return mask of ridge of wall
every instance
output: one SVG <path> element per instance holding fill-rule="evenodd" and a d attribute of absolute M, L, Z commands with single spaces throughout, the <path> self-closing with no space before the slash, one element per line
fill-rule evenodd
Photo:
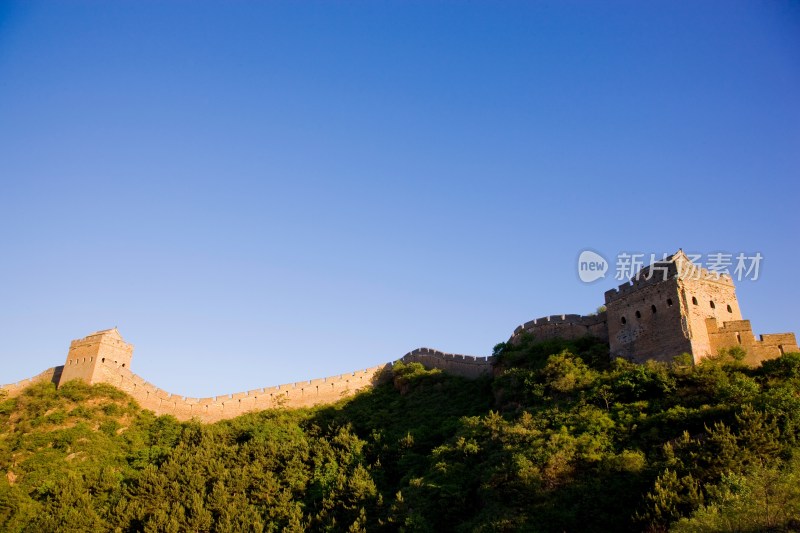
<path fill-rule="evenodd" d="M 742 347 L 747 353 L 744 362 L 753 365 L 759 364 L 765 360 L 776 358 L 786 353 L 799 351 L 798 344 L 794 333 L 763 334 L 758 337 L 754 334 L 749 320 L 741 320 L 727 321 L 721 324 L 714 318 L 707 318 L 706 324 L 710 340 L 711 354 L 715 354 L 720 348 Z"/>
<path fill-rule="evenodd" d="M 63 370 L 63 366 L 58 366 L 49 368 L 48 369 L 33 377 L 22 380 L 15 383 L 0 385 L 0 391 L 5 391 L 10 398 L 17 395 L 27 388 L 34 384 L 46 381 L 58 384 Z"/>
<path fill-rule="evenodd" d="M 485 375 L 491 374 L 494 357 L 490 356 L 486 357 L 474 356 L 446 353 L 434 349 L 422 347 L 411 351 L 404 355 L 400 360 L 405 363 L 417 362 L 430 369 L 440 369 L 449 374 L 472 379 Z"/>
<path fill-rule="evenodd" d="M 205 398 L 195 398 L 172 394 L 157 387 L 131 371 L 128 367 L 108 360 L 97 362 L 95 381 L 111 384 L 133 397 L 142 408 L 150 410 L 159 415 L 171 415 L 180 420 L 196 419 L 203 422 L 214 422 L 235 417 L 248 412 L 279 408 L 299 408 L 335 402 L 376 386 L 389 378 L 393 362 L 344 374 Z M 491 373 L 492 358 L 451 354 L 428 348 L 419 348 L 405 354 L 399 361 L 407 363 L 418 362 L 429 368 L 438 368 L 447 373 L 468 378 L 473 378 Z M 31 385 L 44 381 L 59 383 L 62 367 L 53 367 L 32 378 L 0 387 L 0 390 L 7 390 L 10 396 L 16 395 Z"/>
<path fill-rule="evenodd" d="M 592 336 L 608 341 L 608 333 L 606 313 L 602 312 L 595 315 L 584 315 L 570 314 L 546 316 L 529 321 L 517 327 L 514 331 L 509 342 L 515 342 L 522 333 L 532 334 L 538 340 L 548 340 L 556 338 L 573 339 L 588 336 Z"/>

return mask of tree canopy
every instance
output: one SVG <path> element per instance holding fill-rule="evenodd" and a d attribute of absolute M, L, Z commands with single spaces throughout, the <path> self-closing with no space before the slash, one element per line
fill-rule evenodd
<path fill-rule="evenodd" d="M 497 345 L 495 376 L 470 381 L 412 364 L 396 363 L 390 383 L 333 405 L 301 410 L 268 410 L 213 424 L 180 421 L 140 409 L 131 398 L 110 386 L 69 382 L 57 390 L 52 384 L 36 384 L 17 397 L 0 400 L 0 530 L 7 531 L 342 531 L 780 531 L 800 528 L 800 354 L 788 354 L 754 368 L 742 366 L 738 353 L 723 353 L 695 367 L 683 357 L 670 364 L 609 361 L 608 346 L 591 339 L 540 342 L 527 337 L 516 345 Z"/>

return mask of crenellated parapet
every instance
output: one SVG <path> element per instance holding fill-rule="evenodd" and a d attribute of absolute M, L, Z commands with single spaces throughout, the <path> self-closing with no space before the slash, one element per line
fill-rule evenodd
<path fill-rule="evenodd" d="M 734 283 L 730 275 L 722 272 L 714 272 L 707 269 L 698 264 L 693 263 L 683 251 L 679 251 L 662 261 L 657 261 L 650 265 L 641 268 L 631 280 L 605 292 L 604 297 L 606 305 L 628 298 L 634 293 L 646 288 L 660 285 L 669 280 L 699 281 L 705 283 L 710 283 L 733 287 Z"/>
<path fill-rule="evenodd" d="M 527 322 L 517 327 L 514 331 L 509 342 L 516 343 L 522 334 L 532 335 L 536 340 L 548 340 L 557 338 L 568 339 L 575 339 L 590 336 L 604 340 L 608 339 L 605 311 L 594 315 L 584 315 L 572 314 L 554 315 L 538 318 Z"/>
<path fill-rule="evenodd" d="M 285 384 L 229 394 L 203 398 L 196 398 L 172 394 L 157 387 L 125 368 L 110 369 L 103 381 L 108 383 L 131 395 L 143 408 L 151 410 L 160 415 L 169 414 L 181 420 L 197 419 L 204 422 L 213 422 L 234 417 L 249 412 L 278 408 L 299 408 L 334 402 L 353 395 L 360 391 L 374 387 L 384 379 L 386 365 L 374 367 L 340 375 Z"/>
<path fill-rule="evenodd" d="M 491 374 L 494 358 L 490 356 L 486 357 L 474 356 L 446 353 L 430 348 L 418 348 L 403 356 L 400 360 L 405 363 L 415 362 L 420 363 L 427 368 L 434 369 L 440 369 L 450 374 L 473 379 L 482 376 Z"/>
<path fill-rule="evenodd" d="M 58 366 L 50 368 L 31 378 L 28 378 L 15 383 L 0 385 L 0 390 L 4 391 L 9 397 L 13 397 L 17 395 L 27 388 L 35 384 L 43 382 L 48 382 L 58 384 L 62 374 L 63 366 Z"/>

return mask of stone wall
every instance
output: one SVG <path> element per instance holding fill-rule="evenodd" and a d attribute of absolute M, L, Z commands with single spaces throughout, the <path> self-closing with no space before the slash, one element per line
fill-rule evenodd
<path fill-rule="evenodd" d="M 711 277 L 699 280 L 691 279 L 679 279 L 679 288 L 690 340 L 692 345 L 691 352 L 696 363 L 704 358 L 717 353 L 709 336 L 706 319 L 713 318 L 720 324 L 733 321 L 741 321 L 742 317 L 732 280 L 727 276 L 723 276 L 718 279 Z"/>
<path fill-rule="evenodd" d="M 626 284 L 621 286 L 617 292 L 606 292 L 606 300 L 610 349 L 612 357 L 618 357 L 642 363 L 647 360 L 671 361 L 674 356 L 686 352 L 691 352 L 691 344 L 683 315 L 677 280 L 673 278 L 655 283 Z M 617 296 L 624 293 L 624 297 Z"/>
<path fill-rule="evenodd" d="M 129 369 L 106 364 L 100 368 L 102 375 L 101 381 L 108 383 L 131 395 L 143 408 L 151 410 L 160 415 L 169 414 L 181 420 L 197 419 L 204 422 L 213 422 L 234 417 L 247 412 L 276 408 L 298 408 L 334 402 L 353 395 L 362 390 L 374 387 L 382 378 L 387 364 L 336 376 L 256 389 L 249 391 L 204 398 L 195 398 L 175 395 L 161 389 L 133 373 Z"/>
<path fill-rule="evenodd" d="M 161 389 L 132 372 L 129 367 L 130 360 L 122 361 L 103 356 L 94 359 L 93 373 L 86 380 L 82 375 L 77 378 L 92 383 L 108 383 L 129 394 L 143 407 L 159 415 L 172 415 L 181 420 L 197 419 L 203 422 L 213 422 L 234 417 L 249 412 L 277 408 L 298 408 L 330 403 L 352 396 L 361 391 L 369 389 L 390 378 L 393 362 L 345 374 L 212 397 L 196 398 L 175 395 Z M 400 360 L 407 363 L 418 362 L 429 368 L 437 368 L 451 374 L 469 378 L 474 378 L 491 373 L 492 358 L 450 354 L 427 348 L 419 348 L 403 356 Z M 33 378 L 1 387 L 11 395 L 15 395 L 34 383 L 49 381 L 60 385 L 69 380 L 63 378 L 60 366 L 48 370 Z M 68 356 L 75 359 L 77 352 L 71 349 Z"/>
<path fill-rule="evenodd" d="M 417 362 L 430 369 L 440 369 L 449 374 L 472 379 L 492 374 L 493 357 L 480 357 L 446 353 L 436 350 L 428 348 L 418 348 L 404 355 L 400 360 L 405 363 Z"/>
<path fill-rule="evenodd" d="M 741 320 L 725 322 L 722 326 L 718 326 L 718 321 L 714 318 L 707 318 L 706 325 L 711 351 L 716 354 L 720 348 L 729 348 L 740 346 L 747 352 L 744 362 L 754 366 L 760 364 L 762 361 L 779 357 L 785 353 L 800 352 L 794 333 L 769 334 L 761 335 L 758 340 L 754 334 L 749 320 Z"/>
<path fill-rule="evenodd" d="M 63 366 L 59 366 L 50 368 L 31 378 L 25 379 L 18 382 L 0 386 L 0 390 L 4 391 L 9 397 L 14 397 L 32 385 L 42 382 L 50 382 L 55 384 L 59 383 L 62 374 Z"/>
<path fill-rule="evenodd" d="M 523 333 L 531 335 L 537 340 L 548 340 L 556 338 L 574 339 L 591 336 L 608 342 L 608 331 L 605 311 L 596 315 L 581 316 L 576 314 L 558 315 L 553 315 L 535 319 L 517 327 L 508 342 L 516 343 Z"/>

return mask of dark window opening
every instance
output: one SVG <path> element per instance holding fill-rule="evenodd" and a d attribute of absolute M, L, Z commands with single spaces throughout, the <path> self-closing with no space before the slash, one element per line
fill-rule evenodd
<path fill-rule="evenodd" d="M 621 324 L 626 324 L 626 322 L 627 322 L 625 317 L 623 317 L 625 316 L 621 317 Z"/>
<path fill-rule="evenodd" d="M 732 307 L 729 305 L 727 305 L 727 311 L 730 313 L 732 313 Z"/>
<path fill-rule="evenodd" d="M 124 368 L 125 367 L 125 363 L 124 362 L 121 366 Z"/>
<path fill-rule="evenodd" d="M 657 310 L 655 305 L 651 305 L 651 311 L 654 315 L 655 314 Z"/>
<path fill-rule="evenodd" d="M 667 299 L 667 303 L 668 307 L 669 307 L 673 306 L 673 302 L 672 299 Z"/>
<path fill-rule="evenodd" d="M 715 308 L 715 304 L 713 300 L 710 300 L 710 306 L 713 310 Z"/>
<path fill-rule="evenodd" d="M 692 297 L 692 301 L 693 305 L 698 305 L 698 301 L 696 297 Z"/>
<path fill-rule="evenodd" d="M 737 341 L 740 345 L 741 343 L 741 337 L 740 333 L 737 332 L 736 335 Z"/>
<path fill-rule="evenodd" d="M 103 359 L 100 361 L 104 363 L 105 362 L 105 358 L 101 358 Z"/>
<path fill-rule="evenodd" d="M 635 313 L 636 319 L 641 318 L 641 313 L 637 310 Z"/>

